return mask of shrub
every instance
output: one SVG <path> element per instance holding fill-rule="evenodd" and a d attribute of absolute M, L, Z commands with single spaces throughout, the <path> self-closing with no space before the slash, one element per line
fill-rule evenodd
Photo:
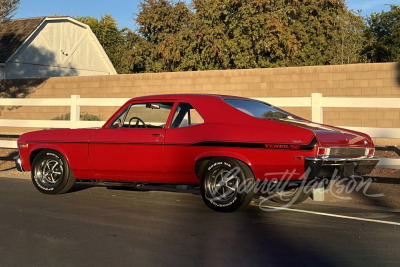
<path fill-rule="evenodd" d="M 102 120 L 101 116 L 87 113 L 88 112 L 82 112 L 80 115 L 80 120 L 83 121 L 100 121 Z M 52 118 L 52 120 L 70 120 L 70 113 L 66 113 L 56 117 Z"/>

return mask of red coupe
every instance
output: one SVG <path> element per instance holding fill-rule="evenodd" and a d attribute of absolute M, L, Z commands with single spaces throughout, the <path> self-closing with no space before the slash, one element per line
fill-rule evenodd
<path fill-rule="evenodd" d="M 291 187 L 282 188 L 286 193 L 285 199 L 273 195 L 270 199 L 280 202 L 291 201 L 297 203 L 304 201 L 311 193 L 294 186 L 305 180 L 328 177 L 359 175 L 370 173 L 379 160 L 374 157 L 374 144 L 367 134 L 315 123 L 301 118 L 266 103 L 246 98 L 232 96 L 189 94 L 176 94 L 139 97 L 130 100 L 117 111 L 100 129 L 66 129 L 37 131 L 24 134 L 18 139 L 19 156 L 14 159 L 19 171 L 31 171 L 33 183 L 40 192 L 51 194 L 65 193 L 70 190 L 76 181 L 104 181 L 149 183 L 199 184 L 204 202 L 211 208 L 218 211 L 231 211 L 247 206 L 253 197 L 255 185 L 260 182 L 277 181 L 277 178 L 291 181 Z"/>

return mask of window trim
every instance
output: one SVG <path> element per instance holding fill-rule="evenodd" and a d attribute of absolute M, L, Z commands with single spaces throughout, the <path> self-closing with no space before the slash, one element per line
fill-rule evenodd
<path fill-rule="evenodd" d="M 118 128 L 113 128 L 112 125 L 116 122 L 120 115 L 126 111 L 126 113 L 124 117 L 124 123 L 125 121 L 127 116 L 129 112 L 129 111 L 133 105 L 143 104 L 152 103 L 170 103 L 172 104 L 170 112 L 165 123 L 165 126 L 158 129 L 165 129 L 169 128 L 170 120 L 177 103 L 177 101 L 173 100 L 150 100 L 145 101 L 141 101 L 133 102 L 126 103 L 126 105 L 116 112 L 112 119 L 110 123 L 106 124 L 105 123 L 105 128 L 112 129 L 150 129 L 154 130 L 154 128 L 133 128 L 135 127 L 129 128 L 122 128 L 124 127 Z"/>
<path fill-rule="evenodd" d="M 173 112 L 169 115 L 171 115 L 170 121 L 169 121 L 167 129 L 182 129 L 184 128 L 197 126 L 202 125 L 206 123 L 206 119 L 205 119 L 204 115 L 202 115 L 200 111 L 193 105 L 191 101 L 187 101 L 184 100 L 180 101 L 176 101 L 175 104 Z M 193 109 L 198 113 L 203 120 L 203 122 L 195 125 L 189 125 L 184 127 L 172 128 L 171 127 L 173 122 L 172 120 L 178 107 L 180 103 L 183 103 L 190 104 Z"/>

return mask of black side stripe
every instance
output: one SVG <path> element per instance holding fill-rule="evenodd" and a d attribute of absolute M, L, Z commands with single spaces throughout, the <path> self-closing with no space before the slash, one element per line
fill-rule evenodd
<path fill-rule="evenodd" d="M 276 149 L 297 150 L 309 150 L 309 151 L 313 149 L 317 143 L 317 141 L 316 137 L 314 137 L 311 142 L 307 145 L 288 144 L 266 143 L 253 143 L 235 142 L 231 142 L 209 141 L 205 141 L 193 144 L 192 146 L 202 146 L 223 147 L 230 147 L 251 148 Z"/>
<path fill-rule="evenodd" d="M 205 141 L 197 143 L 196 143 L 191 146 L 203 146 L 222 147 L 232 147 L 251 148 L 265 148 L 265 144 L 261 143 L 251 143 L 233 142 L 229 142 L 211 141 Z"/>

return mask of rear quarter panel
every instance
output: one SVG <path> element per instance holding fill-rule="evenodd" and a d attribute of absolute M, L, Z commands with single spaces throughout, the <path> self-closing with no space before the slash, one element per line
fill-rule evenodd
<path fill-rule="evenodd" d="M 281 125 L 277 123 L 256 119 L 261 126 L 254 126 L 254 124 L 244 123 L 227 124 L 207 123 L 199 125 L 167 130 L 165 142 L 166 146 L 165 150 L 167 170 L 172 176 L 184 179 L 187 177 L 187 182 L 198 182 L 195 172 L 195 165 L 197 161 L 206 158 L 221 156 L 235 158 L 245 162 L 252 170 L 255 176 L 258 180 L 277 178 L 281 178 L 286 172 L 293 173 L 292 177 L 285 178 L 299 178 L 304 172 L 304 158 L 315 155 L 315 150 L 310 150 L 306 151 L 292 148 L 298 147 L 300 141 L 305 145 L 309 144 L 314 136 L 312 132 L 301 128 L 285 125 Z M 291 148 L 290 146 L 265 146 L 265 144 L 293 144 L 294 141 L 298 142 Z"/>

